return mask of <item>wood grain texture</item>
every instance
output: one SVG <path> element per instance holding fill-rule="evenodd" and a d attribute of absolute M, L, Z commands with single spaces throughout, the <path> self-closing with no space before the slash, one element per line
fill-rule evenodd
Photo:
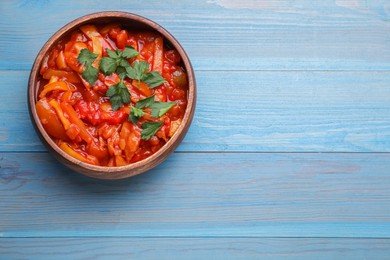
<path fill-rule="evenodd" d="M 114 10 L 133 12 L 154 20 L 170 31 L 185 46 L 196 70 L 219 70 L 223 69 L 236 70 L 263 70 L 298 69 L 311 70 L 315 69 L 338 70 L 388 70 L 390 66 L 390 27 L 388 21 L 390 17 L 390 9 L 386 1 L 348 1 L 344 0 L 326 1 L 310 1 L 303 3 L 290 0 L 282 1 L 257 1 L 253 0 L 241 1 L 222 0 L 184 1 L 149 1 L 145 2 L 123 1 L 115 1 L 108 3 L 104 1 L 32 1 L 0 1 L 0 50 L 1 56 L 0 69 L 30 69 L 34 58 L 45 41 L 58 29 L 75 18 L 97 11 Z"/>
<path fill-rule="evenodd" d="M 390 253 L 390 239 L 361 239 L 285 238 L 33 238 L 0 238 L 0 258 L 7 259 L 76 259 L 92 259 L 97 260 L 110 259 L 153 259 L 157 258 L 161 260 L 174 258 L 187 260 L 194 259 L 270 259 L 316 259 L 320 260 L 335 259 L 351 259 L 358 260 L 368 259 L 385 260 Z"/>
<path fill-rule="evenodd" d="M 2 84 L 2 100 L 0 109 L 0 259 L 174 259 L 370 259 L 388 259 L 390 253 L 390 4 L 385 0 L 273 1 L 244 0 L 158 1 L 113 1 L 99 0 L 77 1 L 42 1 L 8 0 L 0 2 L 0 80 Z M 183 44 L 194 66 L 198 84 L 198 104 L 194 121 L 187 136 L 174 154 L 164 163 L 148 173 L 126 180 L 108 182 L 90 179 L 76 174 L 60 164 L 48 155 L 33 131 L 27 111 L 26 96 L 28 74 L 37 53 L 51 34 L 71 20 L 86 14 L 105 10 L 117 10 L 133 12 L 154 20 L 170 31 Z"/>
<path fill-rule="evenodd" d="M 90 179 L 73 173 L 59 164 L 46 153 L 2 153 L 0 163 L 0 209 L 0 237 L 50 237 L 99 236 L 120 237 L 137 236 L 180 237 L 190 236 L 299 237 L 351 237 L 390 238 L 390 193 L 389 184 L 390 154 L 328 154 L 210 153 L 175 153 L 164 163 L 148 173 L 125 180 L 108 182 Z"/>
<path fill-rule="evenodd" d="M 304 152 L 390 152 L 390 72 L 368 72 L 278 71 L 254 71 L 242 72 L 220 71 L 201 71 L 196 74 L 198 85 L 198 105 L 192 125 L 182 144 L 178 147 L 178 151 L 219 151 Z M 7 102 L 0 103 L 0 151 L 41 151 L 45 150 L 34 131 L 29 118 L 26 102 L 28 71 L 0 71 L 0 80 L 6 86 L 12 86 L 12 91 L 3 91 L 3 97 Z"/>

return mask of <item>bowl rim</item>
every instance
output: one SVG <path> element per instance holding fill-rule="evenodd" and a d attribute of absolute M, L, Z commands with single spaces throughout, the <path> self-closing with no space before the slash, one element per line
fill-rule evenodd
<path fill-rule="evenodd" d="M 196 82 L 193 68 L 188 56 L 184 49 L 176 38 L 164 28 L 160 25 L 153 21 L 137 14 L 119 11 L 105 11 L 88 14 L 73 20 L 62 27 L 51 36 L 43 46 L 36 57 L 31 70 L 28 82 L 28 106 L 31 120 L 38 135 L 51 154 L 64 164 L 74 170 L 88 176 L 101 179 L 118 179 L 130 177 L 148 171 L 164 161 L 176 148 L 180 144 L 187 132 L 192 122 L 195 110 L 196 102 Z M 123 166 L 101 166 L 89 164 L 81 161 L 69 155 L 61 149 L 59 147 L 48 134 L 43 127 L 38 117 L 35 105 L 37 101 L 37 96 L 36 83 L 39 76 L 39 71 L 43 60 L 46 54 L 50 50 L 53 45 L 77 28 L 84 24 L 96 24 L 101 18 L 120 19 L 124 19 L 130 21 L 136 21 L 157 32 L 163 36 L 170 44 L 175 49 L 179 52 L 187 74 L 188 80 L 187 105 L 185 113 L 181 124 L 175 134 L 156 152 L 150 156 L 140 161 Z"/>

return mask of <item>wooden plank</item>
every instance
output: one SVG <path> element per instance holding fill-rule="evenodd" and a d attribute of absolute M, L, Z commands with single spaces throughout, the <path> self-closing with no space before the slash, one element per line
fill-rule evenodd
<path fill-rule="evenodd" d="M 126 3 L 122 1 L 61 1 L 14 1 L 0 1 L 0 52 L 2 56 L 0 63 L 0 69 L 29 69 L 39 50 L 51 34 L 70 21 L 80 16 L 97 11 L 112 10 L 121 10 L 140 14 L 154 20 L 170 31 L 183 45 L 188 52 L 196 70 L 219 70 L 223 69 L 236 70 L 258 69 L 263 70 L 299 69 L 310 70 L 316 69 L 339 70 L 390 70 L 390 28 L 388 22 L 390 15 L 385 1 L 307 1 L 303 2 L 289 1 L 230 1 L 224 0 L 206 1 L 143 1 Z M 45 17 L 54 18 L 48 23 Z M 41 13 L 44 7 L 45 13 Z"/>
<path fill-rule="evenodd" d="M 268 152 L 302 151 L 323 152 L 390 152 L 390 144 L 390 72 L 376 71 L 355 72 L 351 71 L 336 72 L 314 71 L 254 71 L 242 72 L 220 71 L 200 71 L 196 73 L 198 85 L 198 98 L 196 114 L 189 132 L 177 151 L 245 151 Z M 28 71 L 4 71 L 0 72 L 0 80 L 7 88 L 3 89 L 2 98 L 8 102 L 0 102 L 0 151 L 45 151 L 31 125 L 26 104 Z"/>
<path fill-rule="evenodd" d="M 390 206 L 390 154 L 357 153 L 353 154 L 290 153 L 174 153 L 167 161 L 150 172 L 129 179 L 117 181 L 103 181 L 90 179 L 76 174 L 60 165 L 46 153 L 2 153 L 0 157 L 0 237 L 140 237 L 145 236 L 168 237 L 205 237 L 345 237 L 390 238 L 389 210 Z"/>
<path fill-rule="evenodd" d="M 0 254 L 5 259 L 44 259 L 48 257 L 52 259 L 120 259 L 156 259 L 167 259 L 171 260 L 173 255 L 177 259 L 262 259 L 316 259 L 320 260 L 325 259 L 387 259 L 390 254 L 390 239 L 358 239 L 290 238 L 0 238 Z"/>

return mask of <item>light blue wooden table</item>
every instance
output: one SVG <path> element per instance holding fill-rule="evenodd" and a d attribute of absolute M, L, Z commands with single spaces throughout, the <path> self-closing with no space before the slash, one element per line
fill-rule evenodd
<path fill-rule="evenodd" d="M 22 1 L 2 0 L 0 4 L 0 76 L 1 88 L 0 117 L 0 259 L 309 259 L 390 259 L 390 2 L 362 0 L 296 1 L 279 0 L 261 1 L 250 0 L 154 1 Z M 100 181 L 81 176 L 62 166 L 48 154 L 32 128 L 26 104 L 27 81 L 33 61 L 44 42 L 60 27 L 79 16 L 103 10 L 129 11 L 150 18 L 169 30 L 183 45 L 192 60 L 198 83 L 198 105 L 193 123 L 184 141 L 168 160 L 146 174 L 120 181 Z"/>

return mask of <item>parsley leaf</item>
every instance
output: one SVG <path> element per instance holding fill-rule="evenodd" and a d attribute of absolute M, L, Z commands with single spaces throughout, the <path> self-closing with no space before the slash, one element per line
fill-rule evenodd
<path fill-rule="evenodd" d="M 146 107 L 151 108 L 152 112 L 151 111 L 151 116 L 157 118 L 162 116 L 167 112 L 175 105 L 178 103 L 176 102 L 159 102 L 154 100 L 155 95 L 139 100 L 136 104 L 134 108 L 132 105 L 132 110 L 129 116 L 129 120 L 135 124 L 137 124 L 139 120 L 139 118 L 143 116 L 146 113 L 141 109 Z"/>
<path fill-rule="evenodd" d="M 149 68 L 149 64 L 145 61 L 141 60 L 142 61 L 138 61 L 138 60 L 134 62 L 133 67 L 126 67 L 127 75 L 129 78 L 140 81 L 142 78 L 146 70 Z"/>
<path fill-rule="evenodd" d="M 132 68 L 131 66 L 127 67 L 126 68 L 127 73 L 126 75 L 130 78 L 138 81 L 138 84 L 142 81 L 147 84 L 150 88 L 154 88 L 161 85 L 162 84 L 167 81 L 161 76 L 160 72 L 154 71 L 145 73 L 145 71 L 149 69 L 149 65 L 146 61 L 140 60 L 142 61 L 135 61 Z"/>
<path fill-rule="evenodd" d="M 80 51 L 80 52 L 77 59 L 78 59 L 79 63 L 80 63 L 86 66 L 91 65 L 98 56 L 98 55 L 94 53 L 89 51 L 89 50 L 85 48 Z"/>
<path fill-rule="evenodd" d="M 149 72 L 143 75 L 141 80 L 148 85 L 149 85 L 150 88 L 154 88 L 157 87 L 166 82 L 166 80 L 162 77 L 160 73 L 156 71 L 151 71 L 153 72 Z"/>
<path fill-rule="evenodd" d="M 98 71 L 95 67 L 91 66 L 94 61 L 98 56 L 98 55 L 94 53 L 89 51 L 89 50 L 85 48 L 80 51 L 80 52 L 77 58 L 79 62 L 85 66 L 86 67 L 82 74 L 82 76 L 87 82 L 93 86 L 95 83 L 97 79 L 98 75 Z"/>
<path fill-rule="evenodd" d="M 146 122 L 141 125 L 142 130 L 141 135 L 141 139 L 145 140 L 149 140 L 152 136 L 154 136 L 161 127 L 163 123 L 164 122 Z"/>
<path fill-rule="evenodd" d="M 115 111 L 123 105 L 123 103 L 122 99 L 120 95 L 114 94 L 116 95 L 114 95 L 110 97 L 110 101 L 112 105 L 112 109 Z"/>
<path fill-rule="evenodd" d="M 131 66 L 129 62 L 125 59 L 122 59 L 119 61 L 119 65 L 118 66 L 125 68 L 126 68 Z"/>
<path fill-rule="evenodd" d="M 150 107 L 154 102 L 154 96 L 156 95 L 152 95 L 152 96 L 139 100 L 136 104 L 134 108 L 132 105 L 132 109 L 129 116 L 129 120 L 134 124 L 137 124 L 139 120 L 145 113 L 142 109 L 142 108 L 146 107 Z"/>
<path fill-rule="evenodd" d="M 82 76 L 87 82 L 93 86 L 94 86 L 95 83 L 98 77 L 98 69 L 92 66 L 87 66 L 85 70 L 82 72 Z"/>
<path fill-rule="evenodd" d="M 111 75 L 117 69 L 117 65 L 115 59 L 114 59 L 110 57 L 103 57 L 100 62 L 100 66 L 99 66 L 101 71 L 106 75 Z"/>
<path fill-rule="evenodd" d="M 106 51 L 109 57 L 115 59 L 121 58 L 120 57 L 120 52 L 118 48 L 116 51 L 109 50 L 111 49 L 106 48 Z"/>
<path fill-rule="evenodd" d="M 133 58 L 139 55 L 139 53 L 131 46 L 126 46 L 122 52 L 122 57 L 127 58 L 125 59 Z"/>
<path fill-rule="evenodd" d="M 125 68 L 123 67 L 117 67 L 116 71 L 118 75 L 121 79 L 124 79 L 126 75 L 126 73 L 127 73 Z"/>
<path fill-rule="evenodd" d="M 130 103 L 130 94 L 126 86 L 123 81 L 120 81 L 120 82 L 114 85 L 110 86 L 106 93 L 106 96 L 110 97 L 110 101 L 112 105 L 112 109 L 115 111 L 123 105 L 123 104 Z"/>
<path fill-rule="evenodd" d="M 171 108 L 178 103 L 176 102 L 154 102 L 150 107 L 152 110 L 151 116 L 156 118 L 159 117 L 163 116 L 166 112 L 168 112 L 170 108 Z"/>
<path fill-rule="evenodd" d="M 145 113 L 142 109 L 132 106 L 131 106 L 131 111 L 129 116 L 129 120 L 134 124 L 137 124 L 141 116 L 142 117 Z"/>
<path fill-rule="evenodd" d="M 115 51 L 109 50 L 111 49 L 106 49 L 108 56 L 109 57 L 103 57 L 101 60 L 100 64 L 100 68 L 102 71 L 106 76 L 110 75 L 114 72 L 116 71 L 123 80 L 126 74 L 125 72 L 127 67 L 131 67 L 131 66 L 127 60 L 128 58 L 132 58 L 138 55 L 139 54 L 134 48 L 130 46 L 126 46 L 124 50 L 122 51 L 118 49 Z"/>
<path fill-rule="evenodd" d="M 149 107 L 155 102 L 154 99 L 155 95 L 153 95 L 151 96 L 140 100 L 136 103 L 136 107 L 139 108 Z"/>

